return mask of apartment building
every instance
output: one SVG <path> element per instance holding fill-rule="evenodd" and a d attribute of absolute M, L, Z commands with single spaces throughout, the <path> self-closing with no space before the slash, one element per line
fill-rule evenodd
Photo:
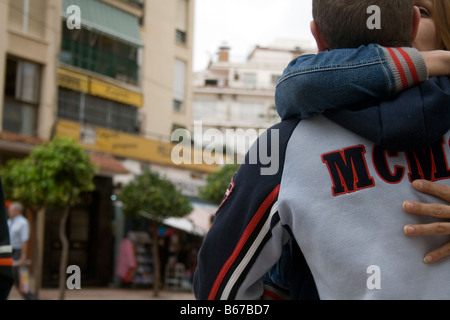
<path fill-rule="evenodd" d="M 205 178 L 216 167 L 207 165 L 174 165 L 171 156 L 171 134 L 175 128 L 190 128 L 192 116 L 192 61 L 194 0 L 58 0 L 0 0 L 0 89 L 0 142 L 0 165 L 11 159 L 25 157 L 34 146 L 49 140 L 55 135 L 71 136 L 80 143 L 100 169 L 95 181 L 96 189 L 76 210 L 76 214 L 71 215 L 68 227 L 72 253 L 70 263 L 79 265 L 84 271 L 83 280 L 86 285 L 107 285 L 114 276 L 114 251 L 124 223 L 120 211 L 110 199 L 115 191 L 147 167 L 163 173 L 188 194 L 194 194 Z M 28 217 L 38 237 L 43 263 L 35 267 L 43 270 L 43 285 L 56 285 L 59 264 L 58 211 L 48 209 L 44 216 Z"/>
<path fill-rule="evenodd" d="M 266 47 L 256 46 L 245 61 L 234 61 L 230 59 L 232 49 L 225 45 L 218 48 L 217 59 L 211 62 L 206 70 L 195 73 L 194 78 L 193 120 L 197 123 L 201 123 L 203 130 L 216 129 L 225 135 L 224 148 L 230 148 L 238 154 L 238 158 L 242 159 L 249 147 L 262 132 L 280 120 L 276 110 L 274 98 L 276 85 L 284 70 L 290 61 L 301 54 L 316 53 L 309 44 L 302 40 L 290 39 L 276 39 L 272 45 Z"/>

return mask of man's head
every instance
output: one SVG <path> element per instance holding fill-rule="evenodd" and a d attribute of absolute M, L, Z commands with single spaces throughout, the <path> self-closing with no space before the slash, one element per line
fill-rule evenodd
<path fill-rule="evenodd" d="M 420 13 L 413 5 L 413 0 L 313 0 L 313 17 L 314 21 L 311 24 L 311 29 L 320 49 L 324 47 L 328 49 L 349 48 L 354 48 L 372 43 L 377 43 L 381 45 L 393 47 L 410 46 L 417 33 L 417 29 L 420 19 Z M 381 29 L 369 28 L 367 22 L 371 15 L 368 11 L 368 7 L 376 5 L 380 10 Z"/>
<path fill-rule="evenodd" d="M 23 210 L 23 207 L 21 203 L 17 202 L 13 202 L 9 205 L 8 210 L 8 214 L 10 218 L 13 218 L 21 214 Z"/>

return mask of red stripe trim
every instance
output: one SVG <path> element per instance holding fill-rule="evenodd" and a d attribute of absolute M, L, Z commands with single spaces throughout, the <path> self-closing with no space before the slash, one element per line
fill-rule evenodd
<path fill-rule="evenodd" d="M 263 295 L 270 298 L 270 299 L 277 300 L 287 300 L 283 298 L 274 292 L 266 288 L 265 290 L 264 288 L 264 292 Z"/>
<path fill-rule="evenodd" d="M 210 293 L 207 300 L 214 300 L 221 285 L 224 278 L 235 261 L 236 260 L 245 244 L 254 231 L 257 226 L 261 220 L 264 214 L 276 198 L 278 196 L 280 185 L 278 185 L 264 201 L 248 225 L 245 230 L 233 252 L 224 265 L 218 275 L 214 283 Z"/>
<path fill-rule="evenodd" d="M 403 88 L 404 89 L 408 88 L 408 83 L 406 75 L 401 63 L 397 56 L 392 48 L 387 48 L 395 64 L 400 75 L 401 80 Z"/>
<path fill-rule="evenodd" d="M 398 50 L 405 60 L 408 66 L 410 71 L 413 78 L 414 84 L 419 84 L 420 82 L 419 76 L 416 68 L 411 58 L 402 48 L 398 48 Z"/>
<path fill-rule="evenodd" d="M 0 258 L 0 266 L 13 266 L 13 259 L 11 258 Z"/>

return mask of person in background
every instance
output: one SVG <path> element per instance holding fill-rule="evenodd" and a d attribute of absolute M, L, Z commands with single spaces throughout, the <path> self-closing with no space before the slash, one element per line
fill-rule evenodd
<path fill-rule="evenodd" d="M 14 284 L 24 299 L 29 300 L 35 300 L 36 298 L 31 293 L 27 287 L 24 288 L 21 282 L 21 270 L 28 272 L 28 267 L 27 265 L 28 261 L 27 256 L 30 233 L 29 221 L 23 216 L 23 205 L 19 202 L 12 202 L 8 208 L 8 213 L 9 217 L 8 222 L 12 251 L 12 257 L 14 261 L 13 273 L 14 275 Z"/>

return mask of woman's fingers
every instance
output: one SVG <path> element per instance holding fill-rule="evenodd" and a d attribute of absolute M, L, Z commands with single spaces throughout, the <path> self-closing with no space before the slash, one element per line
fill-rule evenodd
<path fill-rule="evenodd" d="M 426 180 L 417 180 L 412 183 L 414 184 L 413 185 L 414 189 L 423 193 L 429 194 L 437 197 L 448 202 L 450 202 L 450 186 L 438 183 L 434 183 Z"/>
<path fill-rule="evenodd" d="M 427 254 L 426 255 L 424 258 L 424 262 L 427 263 L 433 263 L 438 261 L 446 257 L 450 256 L 450 243 L 447 243 L 447 244 L 438 249 L 432 251 Z"/>
<path fill-rule="evenodd" d="M 440 222 L 436 223 L 417 225 L 406 225 L 404 228 L 404 233 L 409 236 L 415 236 L 438 235 L 450 235 L 450 222 Z M 433 263 L 438 261 L 446 257 L 450 256 L 450 242 L 445 245 L 426 254 L 423 260 L 426 263 Z"/>
<path fill-rule="evenodd" d="M 450 222 L 437 222 L 439 223 L 434 223 L 418 225 L 405 225 L 404 230 L 405 234 L 409 235 L 410 236 L 415 236 L 438 235 L 450 235 Z"/>
<path fill-rule="evenodd" d="M 406 212 L 415 214 L 432 216 L 439 218 L 450 218 L 450 205 L 436 204 L 432 204 L 424 203 L 413 201 L 405 201 L 403 204 L 403 208 Z"/>
<path fill-rule="evenodd" d="M 404 228 L 404 233 L 409 236 L 445 235 L 450 235 L 450 222 L 447 222 L 450 217 L 450 204 L 427 203 L 412 201 L 405 201 L 403 205 L 404 212 L 420 215 L 430 216 L 442 219 L 442 222 L 438 222 L 426 224 L 410 225 L 406 225 Z M 415 180 L 413 184 L 414 189 L 423 193 L 431 195 L 450 203 L 450 187 L 442 184 L 430 182 L 426 180 Z M 445 245 L 426 254 L 424 258 L 424 263 L 434 263 L 446 257 L 450 256 L 450 242 Z"/>

